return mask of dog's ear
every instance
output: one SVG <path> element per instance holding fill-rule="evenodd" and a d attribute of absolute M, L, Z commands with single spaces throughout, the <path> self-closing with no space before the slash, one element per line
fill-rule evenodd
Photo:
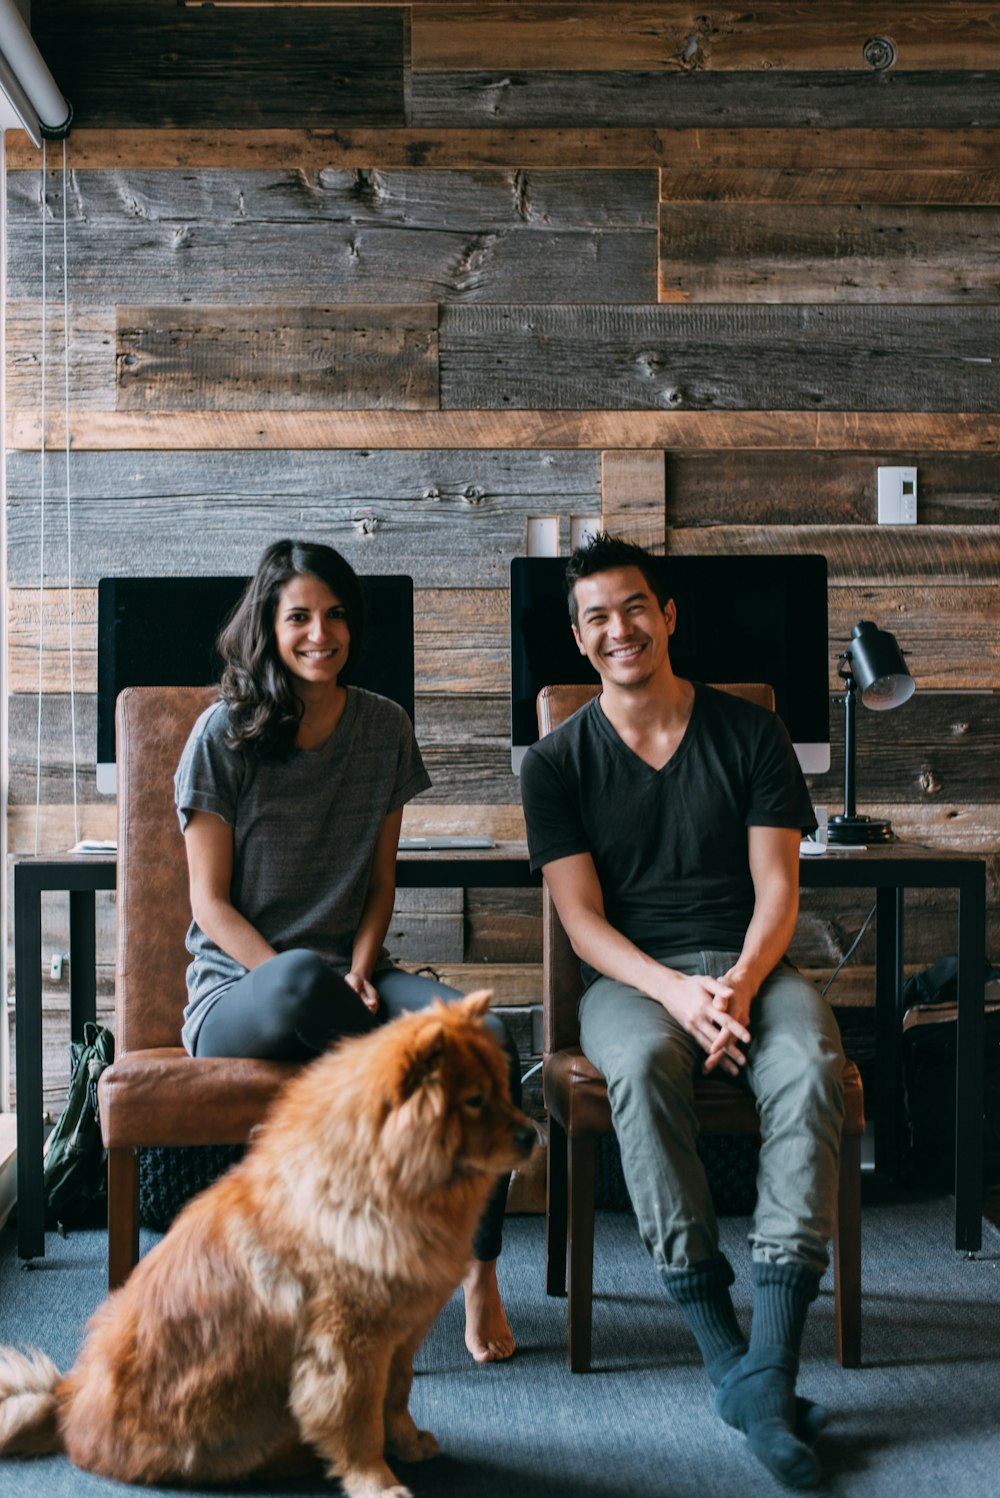
<path fill-rule="evenodd" d="M 408 1098 L 439 1070 L 445 1047 L 444 1024 L 427 1022 L 411 1048 L 407 1065 L 402 1078 L 400 1089 L 403 1099 Z"/>
<path fill-rule="evenodd" d="M 494 993 L 490 990 L 480 990 L 469 995 L 454 1006 L 462 1011 L 469 1017 L 475 1019 L 483 1018 L 490 1010 Z"/>

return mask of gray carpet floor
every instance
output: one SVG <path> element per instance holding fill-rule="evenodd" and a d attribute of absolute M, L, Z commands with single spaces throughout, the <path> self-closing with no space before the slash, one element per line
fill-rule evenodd
<path fill-rule="evenodd" d="M 511 1364 L 476 1367 L 465 1354 L 458 1296 L 444 1311 L 418 1358 L 412 1405 L 416 1420 L 437 1432 L 445 1453 L 432 1463 L 398 1470 L 419 1498 L 729 1498 L 771 1498 L 785 1491 L 751 1458 L 741 1437 L 716 1420 L 691 1338 L 664 1297 L 628 1213 L 599 1214 L 595 1280 L 594 1372 L 572 1376 L 565 1366 L 565 1303 L 545 1297 L 543 1282 L 544 1222 L 539 1216 L 509 1219 L 500 1277 L 520 1351 Z M 799 1390 L 829 1406 L 833 1420 L 817 1446 L 826 1473 L 820 1492 L 876 1498 L 984 1498 L 1000 1488 L 1000 1232 L 984 1223 L 984 1248 L 975 1260 L 954 1252 L 951 1197 L 874 1196 L 868 1182 L 863 1222 L 863 1368 L 844 1372 L 835 1363 L 832 1284 L 826 1281 L 806 1328 Z M 93 1231 L 48 1237 L 46 1257 L 29 1270 L 19 1265 L 10 1228 L 0 1234 L 0 1341 L 38 1345 L 65 1368 L 74 1357 L 87 1315 L 100 1302 L 105 1267 L 103 1234 Z M 1 1498 L 106 1498 L 141 1491 L 81 1474 L 61 1456 L 0 1465 Z M 724 1246 L 737 1268 L 736 1307 L 747 1316 L 751 1292 L 744 1219 L 723 1220 Z M 336 1493 L 338 1487 L 318 1479 L 239 1490 L 259 1495 Z"/>

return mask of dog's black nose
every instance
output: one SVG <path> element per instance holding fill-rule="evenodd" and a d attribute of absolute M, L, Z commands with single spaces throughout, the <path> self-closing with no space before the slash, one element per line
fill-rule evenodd
<path fill-rule="evenodd" d="M 529 1153 L 534 1146 L 537 1140 L 537 1135 L 535 1129 L 529 1126 L 521 1126 L 515 1132 L 514 1138 L 516 1143 L 525 1154 Z"/>

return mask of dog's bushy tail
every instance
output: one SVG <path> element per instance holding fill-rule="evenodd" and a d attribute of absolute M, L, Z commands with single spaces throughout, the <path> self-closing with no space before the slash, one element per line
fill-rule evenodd
<path fill-rule="evenodd" d="M 37 1455 L 61 1450 L 62 1444 L 56 1417 L 57 1407 L 55 1389 L 61 1375 L 49 1358 L 37 1350 L 26 1353 L 6 1347 L 0 1349 L 0 1456 Z"/>

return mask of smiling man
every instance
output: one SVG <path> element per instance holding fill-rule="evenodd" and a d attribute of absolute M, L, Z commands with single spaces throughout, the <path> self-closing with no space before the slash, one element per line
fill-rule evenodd
<path fill-rule="evenodd" d="M 825 1414 L 794 1393 L 805 1318 L 827 1264 L 838 1182 L 843 1055 L 831 1008 L 784 957 L 798 916 L 798 841 L 817 824 L 784 724 L 773 712 L 673 673 L 669 648 L 677 614 L 657 558 L 626 542 L 601 534 L 569 558 L 566 579 L 573 637 L 601 676 L 602 694 L 528 751 L 520 779 L 532 867 L 541 869 L 582 967 L 581 1046 L 605 1076 L 627 1184 L 645 1245 L 700 1346 L 721 1418 L 744 1433 L 753 1452 L 780 1480 L 797 1489 L 815 1485 L 821 1472 L 812 1446 Z M 697 1144 L 692 1092 L 696 1069 L 717 1070 L 756 1095 L 762 1138 L 756 1211 L 750 1235 L 755 1290 L 750 1344 L 741 1331 L 731 1299 L 732 1268 L 719 1250 L 717 1224 Z"/>

